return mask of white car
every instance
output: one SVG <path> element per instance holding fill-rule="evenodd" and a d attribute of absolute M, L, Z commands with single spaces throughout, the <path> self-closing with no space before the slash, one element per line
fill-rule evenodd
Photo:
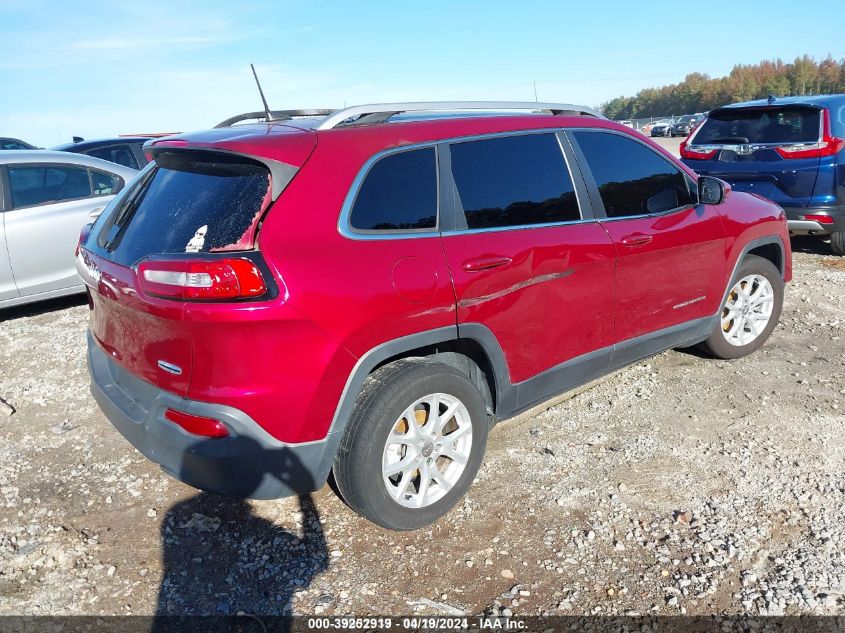
<path fill-rule="evenodd" d="M 82 228 L 96 219 L 113 197 L 131 181 L 138 172 L 133 169 L 81 154 L 38 150 L 12 150 L 0 152 L 0 308 L 83 292 L 85 287 L 75 271 L 75 250 Z"/>

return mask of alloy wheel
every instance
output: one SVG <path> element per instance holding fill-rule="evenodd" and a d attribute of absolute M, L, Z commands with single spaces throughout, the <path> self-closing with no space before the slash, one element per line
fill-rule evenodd
<path fill-rule="evenodd" d="M 385 443 L 382 459 L 382 478 L 389 495 L 402 506 L 413 508 L 427 507 L 444 497 L 460 479 L 468 462 L 472 445 L 472 423 L 466 406 L 456 397 L 443 393 L 436 393 L 422 397 L 410 405 L 394 423 Z"/>
<path fill-rule="evenodd" d="M 721 327 L 723 335 L 729 344 L 736 346 L 743 346 L 749 344 L 759 337 L 766 328 L 771 317 L 774 305 L 774 291 L 770 282 L 763 275 L 753 274 L 744 277 L 735 284 L 729 293 L 721 314 Z"/>

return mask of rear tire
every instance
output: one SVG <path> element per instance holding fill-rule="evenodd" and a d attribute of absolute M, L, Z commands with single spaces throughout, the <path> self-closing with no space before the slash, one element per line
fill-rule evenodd
<path fill-rule="evenodd" d="M 479 390 L 463 373 L 446 364 L 421 359 L 399 361 L 381 368 L 368 377 L 358 397 L 349 423 L 334 462 L 334 477 L 341 495 L 350 507 L 374 523 L 392 530 L 413 530 L 432 523 L 444 515 L 462 498 L 475 478 L 484 454 L 489 427 L 483 397 Z"/>
<path fill-rule="evenodd" d="M 845 255 L 845 231 L 838 231 L 830 234 L 830 238 L 831 248 L 834 254 L 841 255 Z"/>
<path fill-rule="evenodd" d="M 777 324 L 781 313 L 784 293 L 784 282 L 778 269 L 769 260 L 749 254 L 739 266 L 730 286 L 714 330 L 703 346 L 712 356 L 722 359 L 735 359 L 743 357 L 755 351 L 765 343 Z"/>

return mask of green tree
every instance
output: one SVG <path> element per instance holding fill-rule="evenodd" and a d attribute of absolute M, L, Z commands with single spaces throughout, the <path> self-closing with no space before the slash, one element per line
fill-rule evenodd
<path fill-rule="evenodd" d="M 632 97 L 620 96 L 600 106 L 607 117 L 617 119 L 642 118 L 704 111 L 713 109 L 729 103 L 764 98 L 771 94 L 778 96 L 813 94 L 821 92 L 845 92 L 845 59 L 836 61 L 830 55 L 820 62 L 805 54 L 787 65 L 780 59 L 765 60 L 757 64 L 745 65 L 737 64 L 726 77 L 712 78 L 705 74 L 694 72 L 687 75 L 682 82 L 659 87 L 645 88 Z"/>

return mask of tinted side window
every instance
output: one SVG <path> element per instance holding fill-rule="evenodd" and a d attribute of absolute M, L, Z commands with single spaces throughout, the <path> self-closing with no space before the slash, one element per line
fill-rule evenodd
<path fill-rule="evenodd" d="M 371 231 L 394 230 L 435 229 L 437 224 L 437 185 L 435 148 L 428 147 L 388 155 L 377 161 L 368 172 L 358 192 L 350 216 L 350 224 L 354 229 Z"/>
<path fill-rule="evenodd" d="M 451 144 L 452 171 L 464 213 L 468 229 L 553 223 L 580 219 L 575 191 L 556 135 L 547 134 L 520 135 Z"/>
<path fill-rule="evenodd" d="M 574 132 L 575 137 L 584 154 L 597 185 L 608 217 L 621 217 L 663 212 L 693 203 L 686 175 L 653 150 L 638 142 L 620 135 L 600 132 Z"/>
<path fill-rule="evenodd" d="M 119 164 L 135 169 L 139 168 L 137 161 L 129 145 L 117 145 L 88 151 L 87 154 L 100 159 Z"/>
<path fill-rule="evenodd" d="M 13 205 L 15 208 L 53 203 L 69 200 L 83 198 L 91 196 L 91 186 L 87 169 L 79 167 L 67 166 L 10 166 L 8 170 Z"/>

